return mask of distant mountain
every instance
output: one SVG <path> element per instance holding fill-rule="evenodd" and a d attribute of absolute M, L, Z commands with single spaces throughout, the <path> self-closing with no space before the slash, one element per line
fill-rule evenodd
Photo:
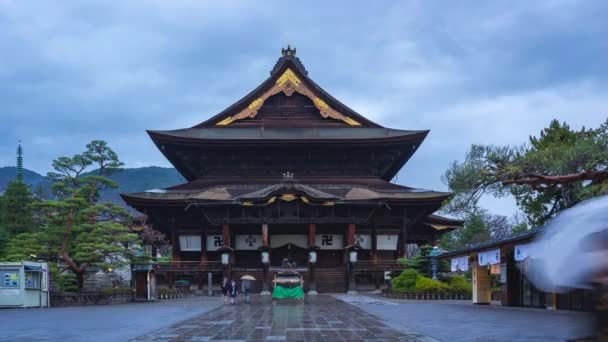
<path fill-rule="evenodd" d="M 30 170 L 24 169 L 23 172 L 24 182 L 30 185 L 32 191 L 42 191 L 43 197 L 48 197 L 51 193 L 51 182 L 41 175 L 35 172 Z M 15 179 L 17 171 L 16 167 L 0 167 L 0 193 L 3 193 L 9 183 Z"/>
<path fill-rule="evenodd" d="M 102 194 L 102 201 L 108 201 L 128 207 L 120 198 L 119 193 L 138 192 L 153 189 L 159 189 L 187 182 L 174 168 L 167 168 L 151 166 L 152 167 L 130 168 L 126 168 L 107 177 L 118 183 L 120 187 L 116 189 L 105 190 Z M 33 192 L 41 194 L 43 198 L 51 198 L 51 182 L 43 176 L 33 171 L 24 169 L 24 182 L 30 185 Z M 0 167 L 0 194 L 4 191 L 9 182 L 15 179 L 16 175 L 16 167 Z"/>

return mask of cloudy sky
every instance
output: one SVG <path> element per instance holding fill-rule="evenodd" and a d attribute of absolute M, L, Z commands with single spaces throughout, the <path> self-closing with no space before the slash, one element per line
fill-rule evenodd
<path fill-rule="evenodd" d="M 521 144 L 556 117 L 575 127 L 600 125 L 608 115 L 608 1 L 460 1 L 456 2 L 408 1 L 274 1 L 252 2 L 222 1 L 12 1 L 0 0 L 0 166 L 14 165 L 16 141 L 22 140 L 26 153 L 26 167 L 45 174 L 56 156 L 78 154 L 90 139 L 106 139 L 129 167 L 154 165 L 169 166 L 145 133 L 145 129 L 174 129 L 192 126 L 224 109 L 263 81 L 287 44 L 294 44 L 312 79 L 347 105 L 382 125 L 404 129 L 431 129 L 431 134 L 400 174 L 397 182 L 418 187 L 446 190 L 439 177 L 453 160 L 462 159 L 471 144 Z M 482 204 L 496 213 L 509 215 L 515 210 L 511 201 L 487 199 Z"/>

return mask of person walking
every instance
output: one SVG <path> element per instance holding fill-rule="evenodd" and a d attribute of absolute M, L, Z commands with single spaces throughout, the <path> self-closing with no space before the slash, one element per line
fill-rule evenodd
<path fill-rule="evenodd" d="M 236 297 L 238 293 L 238 287 L 235 280 L 232 280 L 229 285 L 229 292 L 231 304 L 234 305 L 235 303 Z"/>
<path fill-rule="evenodd" d="M 245 302 L 246 304 L 250 304 L 251 283 L 251 281 L 249 280 L 242 280 L 241 285 L 241 292 L 243 292 L 245 296 Z"/>
<path fill-rule="evenodd" d="M 224 278 L 222 283 L 221 286 L 223 300 L 223 304 L 227 304 L 228 303 L 229 293 L 228 287 L 230 285 L 227 278 Z"/>

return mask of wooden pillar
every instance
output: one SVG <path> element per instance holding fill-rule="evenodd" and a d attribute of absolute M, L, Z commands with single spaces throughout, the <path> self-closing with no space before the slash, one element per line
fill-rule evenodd
<path fill-rule="evenodd" d="M 175 218 L 172 218 L 170 222 L 171 239 L 172 249 L 172 258 L 174 262 L 177 262 L 181 261 L 180 247 L 179 236 L 175 222 Z"/>
<path fill-rule="evenodd" d="M 177 230 L 175 217 L 171 217 L 169 223 L 172 248 L 172 262 L 177 263 L 181 262 L 180 246 L 179 239 L 179 235 Z M 173 290 L 174 282 L 174 276 L 173 272 L 174 267 L 171 267 L 167 276 L 168 282 L 168 287 Z"/>
<path fill-rule="evenodd" d="M 310 282 L 308 294 L 311 295 L 317 295 L 315 275 L 315 271 L 316 266 L 309 262 L 310 276 Z M 316 223 L 310 223 L 308 233 L 308 244 L 309 250 L 310 252 L 314 246 L 315 248 L 316 242 Z M 318 259 L 315 261 L 318 262 Z"/>
<path fill-rule="evenodd" d="M 207 260 L 207 256 L 206 252 L 207 246 L 206 231 L 204 228 L 201 232 L 201 250 L 200 263 L 198 278 L 199 278 L 198 285 L 198 289 L 201 290 L 203 289 L 204 279 L 205 264 Z"/>
<path fill-rule="evenodd" d="M 225 222 L 222 226 L 222 234 L 223 242 L 224 246 L 229 247 L 231 247 L 230 234 L 229 225 L 226 223 Z"/>
<path fill-rule="evenodd" d="M 203 230 L 201 233 L 201 254 L 200 258 L 201 264 L 207 261 L 207 239 L 206 230 Z"/>
<path fill-rule="evenodd" d="M 308 235 L 308 247 L 314 247 L 316 243 L 316 225 L 315 223 L 311 223 L 309 224 Z"/>
<path fill-rule="evenodd" d="M 374 264 L 377 264 L 378 262 L 377 245 L 377 232 L 375 226 L 373 229 L 372 227 L 371 242 L 371 259 Z"/>
<path fill-rule="evenodd" d="M 268 224 L 262 224 L 262 245 L 266 247 L 270 246 L 269 245 L 269 239 Z"/>
<path fill-rule="evenodd" d="M 406 250 L 405 246 L 407 242 L 407 229 L 408 221 L 405 210 L 404 213 L 403 218 L 403 222 L 400 228 L 400 229 L 397 242 L 397 258 L 405 258 L 407 257 L 406 252 Z"/>
<path fill-rule="evenodd" d="M 487 266 L 479 266 L 478 260 L 475 260 L 472 265 L 473 273 L 472 285 L 473 289 L 473 304 L 491 304 L 491 280 Z"/>
<path fill-rule="evenodd" d="M 355 224 L 349 224 L 348 227 L 348 234 L 347 245 L 351 246 L 355 244 Z"/>
<path fill-rule="evenodd" d="M 262 269 L 263 273 L 262 275 L 263 279 L 262 280 L 262 288 L 261 295 L 270 295 L 269 286 L 268 273 L 268 268 L 270 263 L 269 232 L 268 228 L 268 224 L 264 223 L 262 226 L 262 244 L 265 250 L 268 254 L 268 263 L 262 265 Z"/>

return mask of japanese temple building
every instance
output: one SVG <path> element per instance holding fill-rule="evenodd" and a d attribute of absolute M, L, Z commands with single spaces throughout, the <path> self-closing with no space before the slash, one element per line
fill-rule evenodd
<path fill-rule="evenodd" d="M 203 286 L 210 271 L 218 283 L 222 276 L 239 277 L 246 273 L 256 276 L 258 290 L 266 290 L 274 272 L 286 267 L 295 268 L 303 274 L 306 291 L 339 292 L 378 288 L 383 282 L 385 271 L 399 270 L 396 259 L 405 255 L 406 244 L 433 243 L 444 233 L 462 226 L 462 221 L 432 215 L 450 194 L 395 184 L 391 181 L 424 141 L 429 131 L 386 128 L 365 118 L 337 100 L 311 80 L 295 49 L 287 47 L 265 81 L 243 98 L 209 119 L 190 128 L 165 131 L 153 130 L 147 132 L 158 148 L 188 182 L 165 189 L 121 195 L 127 203 L 149 217 L 156 227 L 171 239 L 173 262 L 158 268 L 158 278 L 165 277 L 171 287 L 176 280 L 185 279 Z"/>

